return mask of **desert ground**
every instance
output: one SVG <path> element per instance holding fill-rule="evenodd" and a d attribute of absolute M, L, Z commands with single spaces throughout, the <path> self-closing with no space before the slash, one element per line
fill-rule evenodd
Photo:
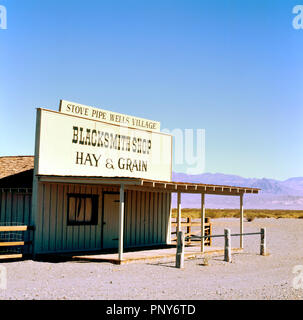
<path fill-rule="evenodd" d="M 216 255 L 210 256 L 208 266 L 203 265 L 204 259 L 200 258 L 186 260 L 184 269 L 175 269 L 175 261 L 167 259 L 119 265 L 114 265 L 107 262 L 86 262 L 80 261 L 46 262 L 28 260 L 2 263 L 0 265 L 5 266 L 7 271 L 7 289 L 0 289 L 0 300 L 7 300 L 42 300 L 75 300 L 79 299 L 90 300 L 98 299 L 107 300 L 132 299 L 143 300 L 154 299 L 158 300 L 167 299 L 195 300 L 208 299 L 252 299 L 256 300 L 273 299 L 303 300 L 303 289 L 297 289 L 293 288 L 293 282 L 299 275 L 293 273 L 293 268 L 298 265 L 303 265 L 303 219 L 284 219 L 263 218 L 244 223 L 244 232 L 259 231 L 261 227 L 266 227 L 267 237 L 268 256 L 259 256 L 260 236 L 246 236 L 244 243 L 244 252 L 232 254 L 232 263 L 223 262 L 223 255 Z M 213 234 L 222 234 L 224 229 L 228 227 L 234 232 L 239 232 L 239 219 L 232 218 L 213 219 Z M 223 246 L 223 238 L 214 238 L 213 246 Z M 239 247 L 239 238 L 232 237 L 232 247 Z"/>

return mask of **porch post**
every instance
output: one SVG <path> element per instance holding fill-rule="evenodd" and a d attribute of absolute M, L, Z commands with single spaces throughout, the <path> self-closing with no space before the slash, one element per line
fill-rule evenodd
<path fill-rule="evenodd" d="M 123 239 L 124 221 L 124 184 L 121 184 L 120 189 L 120 194 L 119 213 L 119 235 L 118 237 L 119 241 L 118 252 L 119 260 L 121 261 L 123 258 Z"/>
<path fill-rule="evenodd" d="M 182 193 L 178 192 L 177 203 L 177 232 L 180 232 L 181 230 L 181 194 Z"/>
<path fill-rule="evenodd" d="M 244 218 L 243 201 L 243 194 L 241 194 L 240 197 L 240 235 L 241 233 L 240 238 L 240 247 L 242 250 L 244 246 L 243 239 L 244 241 L 243 236 L 243 222 Z"/>
<path fill-rule="evenodd" d="M 202 236 L 201 243 L 201 250 L 202 254 L 204 252 L 205 240 L 204 238 L 205 234 L 205 195 L 203 192 L 201 195 L 201 238 Z"/>

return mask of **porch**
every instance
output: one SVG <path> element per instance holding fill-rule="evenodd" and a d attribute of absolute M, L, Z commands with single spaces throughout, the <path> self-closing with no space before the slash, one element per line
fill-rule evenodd
<path fill-rule="evenodd" d="M 146 262 L 164 261 L 171 262 L 175 261 L 176 255 L 176 246 L 174 245 L 158 248 L 143 248 L 125 249 L 123 256 L 123 260 L 120 260 L 116 252 L 100 253 L 96 253 L 72 254 L 67 254 L 61 255 L 65 258 L 76 261 L 99 262 L 105 262 L 122 265 L 123 264 Z M 224 255 L 224 247 L 205 247 L 204 252 L 201 252 L 201 249 L 199 245 L 190 245 L 185 247 L 185 259 L 192 259 L 201 258 L 207 255 Z M 232 252 L 240 252 L 244 249 L 237 248 L 233 248 Z"/>
<path fill-rule="evenodd" d="M 80 254 L 69 254 L 69 257 L 76 259 L 99 261 L 106 261 L 119 264 L 165 258 L 175 258 L 176 250 L 176 246 L 172 244 L 170 235 L 171 233 L 170 223 L 167 233 L 166 247 L 160 249 L 144 250 L 137 246 L 134 251 L 125 247 L 124 240 L 125 206 L 125 191 L 131 190 L 142 192 L 156 192 L 170 194 L 177 193 L 177 213 L 176 232 L 181 231 L 181 194 L 186 193 L 201 194 L 201 216 L 200 233 L 204 238 L 205 234 L 205 196 L 208 194 L 213 195 L 236 196 L 240 198 L 239 212 L 240 212 L 239 226 L 240 240 L 239 249 L 233 250 L 242 250 L 244 246 L 243 235 L 244 209 L 243 202 L 244 194 L 258 194 L 259 188 L 250 188 L 230 186 L 201 184 L 197 183 L 170 182 L 133 178 L 76 177 L 48 176 L 39 176 L 39 182 L 58 183 L 65 183 L 116 186 L 118 192 L 119 214 L 117 223 L 118 228 L 117 248 L 114 252 L 91 254 L 86 253 Z M 223 253 L 223 247 L 210 247 L 206 246 L 204 241 L 200 241 L 200 245 L 186 247 L 185 258 L 202 256 L 206 254 L 219 253 Z M 171 207 L 168 220 L 171 221 Z"/>

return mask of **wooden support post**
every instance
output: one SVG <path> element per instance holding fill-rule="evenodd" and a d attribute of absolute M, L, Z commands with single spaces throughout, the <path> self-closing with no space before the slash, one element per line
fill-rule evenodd
<path fill-rule="evenodd" d="M 121 184 L 120 189 L 120 195 L 119 214 L 119 234 L 118 238 L 119 240 L 118 255 L 120 262 L 123 258 L 123 239 L 124 221 L 124 186 L 125 185 Z"/>
<path fill-rule="evenodd" d="M 168 194 L 169 198 L 169 218 L 167 228 L 166 242 L 167 244 L 171 244 L 171 238 L 172 228 L 171 230 L 172 224 L 172 200 L 171 193 Z"/>
<path fill-rule="evenodd" d="M 210 221 L 209 224 L 209 235 L 212 235 L 212 225 Z M 210 236 L 209 241 L 209 246 L 212 246 L 212 239 Z"/>
<path fill-rule="evenodd" d="M 176 268 L 184 268 L 184 233 L 181 231 L 180 230 L 177 234 L 177 244 L 176 261 Z"/>
<path fill-rule="evenodd" d="M 201 252 L 203 253 L 205 249 L 205 238 L 204 240 L 205 232 L 205 195 L 203 192 L 201 195 L 201 238 Z"/>
<path fill-rule="evenodd" d="M 224 249 L 224 261 L 229 262 L 231 262 L 231 234 L 230 229 L 224 229 L 225 246 Z"/>
<path fill-rule="evenodd" d="M 191 217 L 188 217 L 187 220 L 188 225 L 187 228 L 187 232 L 186 232 L 189 238 L 188 239 L 187 244 L 191 244 L 191 237 L 190 239 L 191 235 Z"/>
<path fill-rule="evenodd" d="M 244 218 L 243 201 L 243 194 L 241 194 L 240 197 L 240 235 L 241 233 L 240 238 L 240 248 L 243 249 L 244 247 L 244 243 L 243 234 L 242 236 L 244 228 L 243 227 Z"/>
<path fill-rule="evenodd" d="M 266 254 L 266 228 L 261 228 L 261 238 L 260 251 L 260 255 L 265 256 Z"/>
<path fill-rule="evenodd" d="M 178 192 L 177 203 L 177 230 L 175 231 L 180 232 L 181 230 L 181 194 L 182 193 Z"/>

